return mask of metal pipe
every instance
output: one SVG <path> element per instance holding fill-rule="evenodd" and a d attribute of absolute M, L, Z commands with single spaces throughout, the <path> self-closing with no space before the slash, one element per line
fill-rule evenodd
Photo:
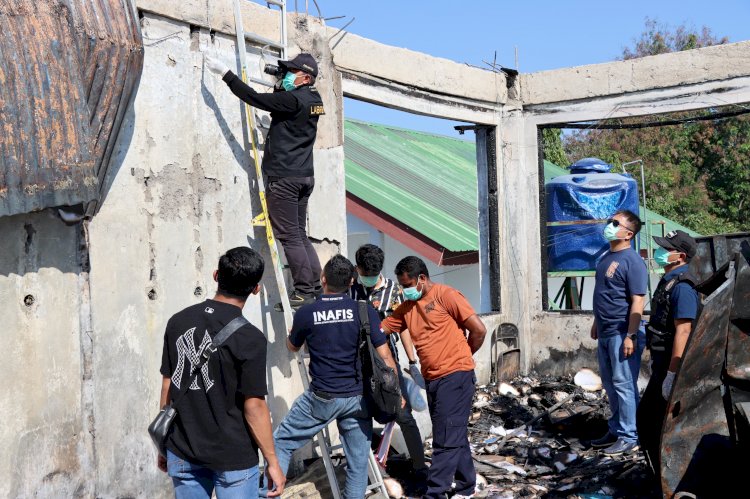
<path fill-rule="evenodd" d="M 647 229 L 647 234 L 649 238 L 648 245 L 650 250 L 651 242 L 650 244 L 651 239 L 650 228 L 648 224 L 647 205 L 647 201 L 646 197 L 644 165 L 642 160 L 638 159 L 633 161 L 627 162 L 622 164 L 623 172 L 627 173 L 625 167 L 629 165 L 636 164 L 640 164 L 641 181 L 641 191 L 643 203 L 644 213 L 644 219 L 643 223 Z M 649 254 L 649 259 L 651 259 L 650 252 Z"/>
<path fill-rule="evenodd" d="M 647 243 L 647 257 L 648 267 L 650 271 L 654 269 L 653 250 L 653 242 L 651 226 L 648 220 L 647 203 L 644 164 L 642 159 L 632 161 L 621 164 L 623 171 L 626 172 L 625 167 L 626 166 L 634 164 L 640 164 L 641 184 L 641 189 L 643 204 L 643 223 L 646 227 Z M 648 280 L 649 300 L 649 304 L 652 297 L 651 280 Z"/>
<path fill-rule="evenodd" d="M 287 57 L 287 47 L 288 43 L 287 36 L 287 11 L 286 2 L 285 0 L 281 2 L 281 18 L 280 22 L 281 38 L 281 42 L 282 46 L 281 51 L 281 59 L 286 61 Z"/>

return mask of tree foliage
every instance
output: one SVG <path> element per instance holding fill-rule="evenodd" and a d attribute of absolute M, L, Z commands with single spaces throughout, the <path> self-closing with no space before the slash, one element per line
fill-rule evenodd
<path fill-rule="evenodd" d="M 660 54 L 687 50 L 728 43 L 729 39 L 726 37 L 718 38 L 714 36 L 709 28 L 704 26 L 700 31 L 681 25 L 672 30 L 668 25 L 660 24 L 657 20 L 646 18 L 644 30 L 638 39 L 633 41 L 633 47 L 627 47 L 623 49 L 622 59 L 631 59 Z"/>
<path fill-rule="evenodd" d="M 559 166 L 564 167 L 568 166 L 570 164 L 565 151 L 561 137 L 561 129 L 555 128 L 544 128 L 542 131 L 542 150 L 545 159 Z"/>
<path fill-rule="evenodd" d="M 702 234 L 749 230 L 750 205 L 750 117 L 744 115 L 720 120 L 692 121 L 683 124 L 632 129 L 607 130 L 595 129 L 576 131 L 564 138 L 563 145 L 568 158 L 573 161 L 588 156 L 597 156 L 617 166 L 636 159 L 642 159 L 645 166 L 646 188 L 649 208 Z M 632 46 L 623 50 L 622 59 L 628 59 L 725 43 L 727 38 L 716 38 L 706 26 L 699 30 L 680 26 L 673 30 L 647 18 L 645 30 Z M 698 112 L 682 113 L 607 121 L 609 123 L 640 123 L 693 117 L 718 112 L 717 108 Z"/>

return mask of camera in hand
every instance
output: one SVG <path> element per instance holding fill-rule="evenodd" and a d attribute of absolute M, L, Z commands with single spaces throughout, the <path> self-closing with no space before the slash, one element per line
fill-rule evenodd
<path fill-rule="evenodd" d="M 282 68 L 277 65 L 271 64 L 265 64 L 263 71 L 267 74 L 274 76 L 277 78 L 282 78 L 285 72 Z"/>

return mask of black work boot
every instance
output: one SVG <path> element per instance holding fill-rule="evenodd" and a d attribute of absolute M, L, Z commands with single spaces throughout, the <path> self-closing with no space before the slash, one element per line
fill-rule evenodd
<path fill-rule="evenodd" d="M 293 311 L 295 311 L 304 305 L 310 304 L 315 302 L 315 296 L 307 296 L 295 291 L 290 294 L 289 299 L 290 305 Z M 274 309 L 278 312 L 283 312 L 283 306 L 282 301 L 274 305 Z"/>

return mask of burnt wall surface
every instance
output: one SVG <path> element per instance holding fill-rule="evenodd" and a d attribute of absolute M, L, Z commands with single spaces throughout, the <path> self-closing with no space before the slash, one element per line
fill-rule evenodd
<path fill-rule="evenodd" d="M 137 16 L 131 0 L 0 0 L 0 161 L 0 216 L 31 212 L 51 207 L 84 204 L 98 201 L 106 184 L 105 179 L 110 158 L 123 118 L 140 76 L 143 58 L 143 49 Z"/>
<path fill-rule="evenodd" d="M 204 68 L 207 53 L 236 68 L 236 45 L 234 36 L 142 10 L 138 24 L 144 40 L 143 70 L 137 95 L 124 114 L 119 136 L 112 148 L 107 195 L 91 220 L 66 226 L 53 210 L 0 217 L 0 290 L 10 356 L 0 366 L 6 387 L 0 400 L 0 497 L 167 497 L 173 494 L 168 477 L 155 468 L 156 454 L 145 429 L 158 410 L 163 330 L 171 314 L 214 295 L 216 287 L 212 274 L 221 253 L 235 246 L 249 246 L 261 251 L 268 263 L 261 293 L 249 300 L 243 313 L 268 336 L 268 399 L 274 422 L 280 421 L 302 389 L 297 368 L 285 345 L 286 327 L 273 306 L 279 299 L 262 228 L 254 228 L 249 221 L 259 213 L 255 172 L 244 130 L 244 107 L 221 79 Z M 340 84 L 333 68 L 322 23 L 313 20 L 290 24 L 290 52 L 311 51 L 319 58 L 321 75 L 317 82 L 326 106 L 315 148 L 316 187 L 311 204 L 309 230 L 323 260 L 340 251 L 346 238 Z M 259 50 L 248 45 L 248 61 L 254 72 L 260 63 Z M 256 16 L 247 15 L 245 29 L 259 31 Z"/>

